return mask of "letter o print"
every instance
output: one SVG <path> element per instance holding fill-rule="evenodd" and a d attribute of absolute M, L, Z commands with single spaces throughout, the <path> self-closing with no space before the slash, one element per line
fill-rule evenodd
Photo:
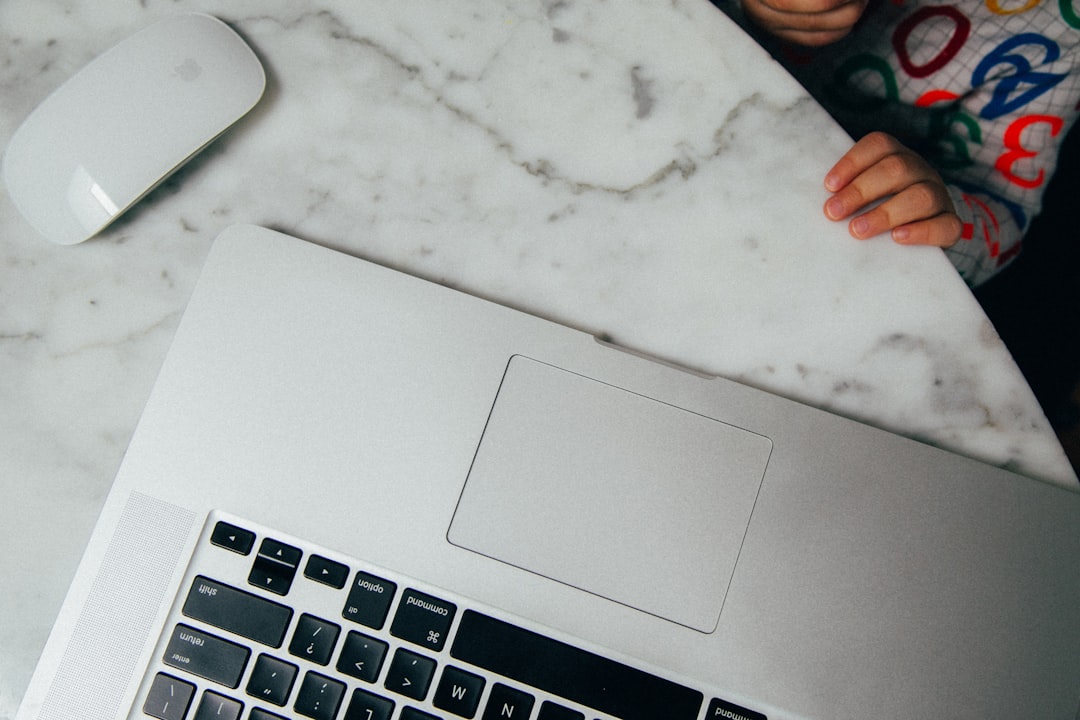
<path fill-rule="evenodd" d="M 954 7 L 940 6 L 922 7 L 899 24 L 893 34 L 892 43 L 902 68 L 913 78 L 925 78 L 944 67 L 955 57 L 970 35 L 971 27 L 971 20 Z M 924 22 L 935 17 L 946 17 L 954 23 L 954 30 L 944 48 L 928 62 L 920 65 L 915 64 L 907 50 L 907 42 L 912 32 Z"/>

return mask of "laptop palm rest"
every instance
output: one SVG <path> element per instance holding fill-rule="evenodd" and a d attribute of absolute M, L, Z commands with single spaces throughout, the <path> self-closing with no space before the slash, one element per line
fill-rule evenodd
<path fill-rule="evenodd" d="M 455 545 L 708 634 L 715 629 L 773 445 L 768 438 L 627 390 L 522 356 L 510 360 L 447 536 Z"/>

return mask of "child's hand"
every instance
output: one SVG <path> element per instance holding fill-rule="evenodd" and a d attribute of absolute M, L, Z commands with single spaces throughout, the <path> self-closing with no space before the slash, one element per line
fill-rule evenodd
<path fill-rule="evenodd" d="M 822 46 L 836 41 L 846 36 L 861 16 L 869 0 L 743 0 L 743 9 L 751 20 L 769 33 L 784 40 L 806 46 Z"/>
<path fill-rule="evenodd" d="M 941 176 L 919 155 L 906 148 L 890 135 L 876 131 L 859 140 L 836 164 L 825 177 L 825 188 L 834 194 L 826 203 L 824 209 L 826 216 L 834 221 L 854 216 L 849 225 L 849 233 L 856 238 L 863 239 L 891 230 L 893 240 L 898 243 L 948 247 L 960 240 L 962 225 Z M 884 199 L 881 204 L 865 212 L 865 207 Z"/>

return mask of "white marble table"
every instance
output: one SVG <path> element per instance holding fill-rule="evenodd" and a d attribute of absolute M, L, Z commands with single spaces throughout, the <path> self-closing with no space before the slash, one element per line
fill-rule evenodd
<path fill-rule="evenodd" d="M 190 8 L 217 12 L 249 40 L 269 70 L 268 93 L 253 113 L 102 236 L 78 247 L 55 247 L 39 239 L 0 192 L 0 649 L 0 718 L 12 717 L 213 237 L 233 221 L 263 224 L 476 293 L 710 373 L 720 374 L 1044 479 L 1068 484 L 1077 482 L 1029 389 L 967 290 L 937 250 L 894 247 L 887 239 L 858 244 L 821 216 L 821 176 L 849 142 L 791 80 L 705 0 L 585 2 L 581 0 L 239 1 L 218 8 L 192 1 L 105 4 L 59 0 L 6 0 L 0 4 L 0 145 L 48 92 L 102 50 L 158 17 Z"/>

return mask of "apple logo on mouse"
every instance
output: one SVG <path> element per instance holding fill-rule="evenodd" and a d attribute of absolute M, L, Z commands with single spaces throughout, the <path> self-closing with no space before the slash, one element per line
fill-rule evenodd
<path fill-rule="evenodd" d="M 196 80 L 202 73 L 202 68 L 194 59 L 189 57 L 182 63 L 174 68 L 174 72 L 184 81 L 189 82 Z"/>

